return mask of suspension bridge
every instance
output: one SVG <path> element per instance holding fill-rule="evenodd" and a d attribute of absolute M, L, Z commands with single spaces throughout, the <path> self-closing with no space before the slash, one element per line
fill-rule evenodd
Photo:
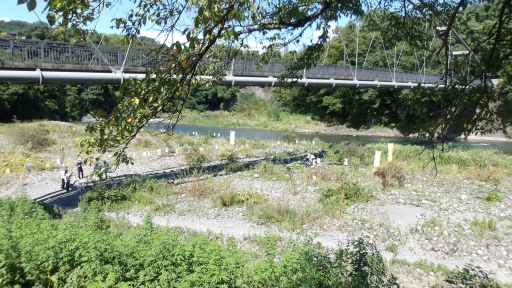
<path fill-rule="evenodd" d="M 60 42 L 4 38 L 0 38 L 0 83 L 45 85 L 50 84 L 86 84 L 97 85 L 101 84 L 118 85 L 130 78 L 142 79 L 146 77 L 146 72 L 156 64 L 156 60 L 148 56 L 151 49 L 146 48 L 107 46 L 97 46 L 93 44 L 75 44 Z M 293 82 L 297 86 L 313 86 L 328 87 L 409 88 L 419 85 L 426 87 L 443 86 L 441 76 L 418 72 L 402 71 L 395 69 L 380 69 L 345 65 L 319 64 L 314 67 L 300 72 L 301 79 L 286 79 Z M 284 85 L 278 79 L 286 70 L 289 61 L 275 59 L 266 64 L 258 65 L 258 57 L 237 57 L 227 64 L 226 74 L 218 84 L 222 85 L 245 86 L 279 86 Z M 210 81 L 215 81 L 211 75 L 202 75 L 197 77 Z"/>

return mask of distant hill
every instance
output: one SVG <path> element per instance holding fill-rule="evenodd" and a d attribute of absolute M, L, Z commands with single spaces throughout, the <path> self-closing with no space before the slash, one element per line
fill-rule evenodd
<path fill-rule="evenodd" d="M 16 36 L 25 39 L 34 39 L 54 41 L 61 41 L 68 42 L 69 40 L 66 36 L 61 34 L 59 35 L 53 33 L 53 28 L 46 23 L 42 22 L 30 23 L 18 20 L 10 21 L 6 21 L 0 20 L 0 37 L 9 37 Z M 101 40 L 101 45 L 120 46 L 128 46 L 129 42 L 123 35 L 110 34 L 104 35 L 95 33 L 89 37 L 94 44 L 99 44 Z M 132 45 L 134 47 L 158 47 L 160 44 L 153 38 L 143 36 L 139 36 Z M 78 42 L 88 42 L 84 39 L 74 39 Z M 4 33 L 14 32 L 18 35 L 8 35 Z"/>
<path fill-rule="evenodd" d="M 20 32 L 27 29 L 31 26 L 33 25 L 33 24 L 23 21 L 17 20 L 11 21 L 5 22 L 7 21 L 0 20 L 0 32 Z"/>

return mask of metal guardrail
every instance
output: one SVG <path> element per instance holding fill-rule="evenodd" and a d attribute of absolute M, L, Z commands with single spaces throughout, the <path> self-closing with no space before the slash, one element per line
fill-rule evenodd
<path fill-rule="evenodd" d="M 101 52 L 101 56 L 91 44 L 74 44 L 61 42 L 4 38 L 0 38 L 0 61 L 23 63 L 36 63 L 64 65 L 108 66 L 104 59 L 112 66 L 122 66 L 124 62 L 125 67 L 151 67 L 157 62 L 148 56 L 149 48 L 133 48 L 113 46 L 100 46 L 96 49 Z M 394 71 L 372 68 L 357 68 L 357 78 L 355 67 L 327 64 L 319 64 L 314 67 L 301 73 L 307 78 L 342 79 L 374 80 L 396 82 L 431 83 L 436 83 L 440 81 L 441 75 L 424 74 L 406 71 Z M 225 65 L 231 69 L 226 73 L 234 75 L 269 76 L 278 76 L 285 72 L 285 68 L 291 62 L 277 59 L 258 67 L 258 57 L 238 57 L 231 63 Z"/>

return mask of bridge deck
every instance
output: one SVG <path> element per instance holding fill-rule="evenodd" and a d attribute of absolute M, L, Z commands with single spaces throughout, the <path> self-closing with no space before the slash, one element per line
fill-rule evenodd
<path fill-rule="evenodd" d="M 150 48 L 132 48 L 112 46 L 101 46 L 97 49 L 87 44 L 74 44 L 62 42 L 0 38 L 0 70 L 33 70 L 38 69 L 56 71 L 112 72 L 105 60 L 115 69 L 120 69 L 124 63 L 123 71 L 127 73 L 145 73 L 155 62 L 150 56 Z M 396 71 L 368 68 L 358 68 L 347 66 L 328 64 L 318 64 L 317 66 L 305 71 L 298 72 L 305 78 L 316 79 L 330 79 L 399 82 L 426 83 L 433 84 L 439 82 L 441 75 L 436 75 L 404 71 Z M 277 59 L 258 67 L 258 57 L 238 57 L 231 63 L 225 65 L 229 70 L 226 75 L 257 77 L 278 77 L 284 73 L 289 62 Z"/>

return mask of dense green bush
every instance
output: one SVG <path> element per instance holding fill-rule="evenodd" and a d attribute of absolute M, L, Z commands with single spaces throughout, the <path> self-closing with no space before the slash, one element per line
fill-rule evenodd
<path fill-rule="evenodd" d="M 95 203 L 87 208 L 65 213 L 63 220 L 52 220 L 42 206 L 26 198 L 1 198 L 0 206 L 0 287 L 7 287 L 398 287 L 392 276 L 388 275 L 385 263 L 374 246 L 360 239 L 350 246 L 332 251 L 309 238 L 296 238 L 285 241 L 277 236 L 256 236 L 253 241 L 258 250 L 250 253 L 238 248 L 239 244 L 232 238 L 221 239 L 203 234 L 186 231 L 180 228 L 156 228 L 149 217 L 144 218 L 144 223 L 121 233 L 111 229 L 113 220 L 107 218 Z"/>

